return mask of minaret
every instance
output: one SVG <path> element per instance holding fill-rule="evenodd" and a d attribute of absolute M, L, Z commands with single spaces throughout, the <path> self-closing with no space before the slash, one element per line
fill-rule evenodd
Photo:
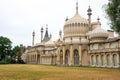
<path fill-rule="evenodd" d="M 78 0 L 76 0 L 76 14 L 78 14 Z"/>
<path fill-rule="evenodd" d="M 62 31 L 60 29 L 59 34 L 60 38 L 62 38 Z"/>
<path fill-rule="evenodd" d="M 32 47 L 34 45 L 34 41 L 35 33 L 33 30 L 32 37 Z"/>
<path fill-rule="evenodd" d="M 41 43 L 43 39 L 43 27 L 41 27 Z"/>
<path fill-rule="evenodd" d="M 91 23 L 91 19 L 92 11 L 90 7 L 90 5 L 87 11 L 88 12 L 87 16 L 88 14 L 88 19 L 89 23 L 90 31 L 92 30 Z"/>
<path fill-rule="evenodd" d="M 101 25 L 100 19 L 98 15 L 97 22 L 98 20 L 98 25 Z"/>

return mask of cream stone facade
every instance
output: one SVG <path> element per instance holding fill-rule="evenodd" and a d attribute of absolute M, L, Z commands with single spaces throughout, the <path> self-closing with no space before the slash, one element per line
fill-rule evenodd
<path fill-rule="evenodd" d="M 25 52 L 26 54 L 26 60 L 25 58 L 26 63 L 37 64 L 46 64 L 59 65 L 78 66 L 85 66 L 102 67 L 106 67 L 119 68 L 120 66 L 120 38 L 118 37 L 114 37 L 113 33 L 115 32 L 109 30 L 107 31 L 101 28 L 101 24 L 98 17 L 97 22 L 92 22 L 91 19 L 92 11 L 90 7 L 89 7 L 87 11 L 88 13 L 88 19 L 86 19 L 80 16 L 78 9 L 78 2 L 76 2 L 76 11 L 75 15 L 71 18 L 70 19 L 66 18 L 65 23 L 63 29 L 63 37 L 62 35 L 62 31 L 59 32 L 59 39 L 55 41 L 52 41 L 52 36 L 48 34 L 48 28 L 46 28 L 45 35 L 43 38 L 43 34 L 44 30 L 45 29 L 41 28 L 41 43 L 35 44 L 34 43 L 34 38 L 35 34 L 33 31 L 33 40 L 32 44 L 34 45 L 28 47 Z"/>

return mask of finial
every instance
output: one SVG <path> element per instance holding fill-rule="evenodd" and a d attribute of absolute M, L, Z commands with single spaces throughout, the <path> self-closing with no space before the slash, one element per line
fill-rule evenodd
<path fill-rule="evenodd" d="M 43 32 L 43 25 L 41 28 L 41 32 Z"/>
<path fill-rule="evenodd" d="M 99 15 L 97 19 L 98 21 L 99 23 L 100 21 Z"/>
<path fill-rule="evenodd" d="M 89 7 L 87 11 L 89 16 L 92 15 L 92 9 L 90 8 L 90 4 Z"/>
<path fill-rule="evenodd" d="M 65 21 L 67 21 L 68 20 L 68 16 L 67 16 Z"/>
<path fill-rule="evenodd" d="M 48 25 L 46 23 L 46 30 L 48 30 Z"/>
<path fill-rule="evenodd" d="M 35 32 L 33 31 L 32 35 L 35 36 Z"/>
<path fill-rule="evenodd" d="M 76 0 L 76 13 L 78 13 L 78 0 Z"/>

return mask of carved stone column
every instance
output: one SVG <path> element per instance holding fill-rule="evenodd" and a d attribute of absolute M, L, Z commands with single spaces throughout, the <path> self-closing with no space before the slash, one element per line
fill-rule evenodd
<path fill-rule="evenodd" d="M 73 65 L 73 46 L 74 45 L 70 44 L 70 59 L 69 64 L 70 66 Z"/>
<path fill-rule="evenodd" d="M 65 65 L 65 45 L 63 45 L 63 65 Z"/>
<path fill-rule="evenodd" d="M 79 47 L 79 65 L 82 65 L 82 49 L 80 44 Z"/>

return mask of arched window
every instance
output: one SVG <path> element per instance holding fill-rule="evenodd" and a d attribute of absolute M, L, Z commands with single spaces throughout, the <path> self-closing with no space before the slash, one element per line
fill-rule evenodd
<path fill-rule="evenodd" d="M 65 64 L 68 64 L 69 54 L 69 50 L 66 50 L 65 57 Z"/>
<path fill-rule="evenodd" d="M 118 66 L 117 63 L 117 55 L 115 53 L 113 56 L 113 60 L 114 66 Z"/>
<path fill-rule="evenodd" d="M 112 41 L 110 44 L 109 42 L 109 47 L 112 48 L 114 47 Z"/>
<path fill-rule="evenodd" d="M 74 27 L 74 23 L 72 23 L 72 27 Z"/>
<path fill-rule="evenodd" d="M 70 26 L 71 28 L 71 23 Z"/>
<path fill-rule="evenodd" d="M 94 55 L 91 56 L 91 62 L 93 66 L 94 64 Z"/>
<path fill-rule="evenodd" d="M 108 54 L 107 57 L 107 65 L 110 66 L 111 65 L 110 60 L 110 54 Z"/>
<path fill-rule="evenodd" d="M 80 27 L 80 23 L 78 23 L 78 27 Z"/>
<path fill-rule="evenodd" d="M 84 28 L 86 26 L 85 22 L 84 24 Z"/>
<path fill-rule="evenodd" d="M 79 54 L 77 49 L 75 50 L 74 51 L 74 63 L 75 65 L 79 65 Z"/>
<path fill-rule="evenodd" d="M 81 23 L 82 28 L 83 27 L 83 23 Z"/>
<path fill-rule="evenodd" d="M 77 23 L 75 23 L 75 27 L 77 27 Z"/>
<path fill-rule="evenodd" d="M 102 44 L 98 44 L 98 49 L 101 50 L 102 48 Z"/>

